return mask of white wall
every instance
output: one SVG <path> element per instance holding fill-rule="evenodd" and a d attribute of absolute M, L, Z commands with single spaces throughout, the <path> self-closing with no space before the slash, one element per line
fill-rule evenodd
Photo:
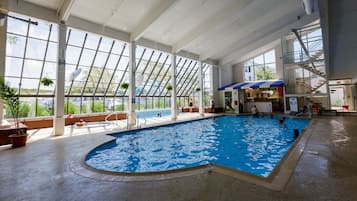
<path fill-rule="evenodd" d="M 241 63 L 233 65 L 232 70 L 233 82 L 235 82 L 239 83 L 244 82 L 244 74 L 243 63 Z"/>
<path fill-rule="evenodd" d="M 219 69 L 219 86 L 222 87 L 222 86 L 231 84 L 233 82 L 232 78 L 233 80 L 232 71 L 232 65 L 230 64 L 226 64 L 228 65 L 221 66 Z"/>
<path fill-rule="evenodd" d="M 357 14 L 356 10 L 357 6 L 357 0 L 346 0 L 326 1 L 322 0 L 318 4 L 325 4 L 318 6 L 327 10 L 328 15 L 322 15 L 321 21 L 323 33 L 329 33 L 323 37 L 327 38 L 328 48 L 327 47 L 329 58 L 327 59 L 329 62 L 329 79 L 334 79 L 357 78 L 357 58 L 356 54 L 357 50 L 357 25 L 356 27 Z"/>
<path fill-rule="evenodd" d="M 218 107 L 222 104 L 221 98 L 222 100 L 220 91 L 218 91 L 218 89 L 220 86 L 219 80 L 220 82 L 219 75 L 219 67 L 213 66 L 212 69 L 212 80 L 213 94 L 213 98 L 215 102 L 217 107 Z"/>

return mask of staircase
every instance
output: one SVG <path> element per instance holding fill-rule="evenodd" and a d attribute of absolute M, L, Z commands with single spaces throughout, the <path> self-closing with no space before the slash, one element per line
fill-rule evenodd
<path fill-rule="evenodd" d="M 311 93 L 315 92 L 321 87 L 327 83 L 327 80 L 319 80 L 319 81 L 316 86 L 312 87 L 311 89 Z"/>
<path fill-rule="evenodd" d="M 298 64 L 298 66 L 306 70 L 319 76 L 325 79 L 327 78 L 326 74 L 323 72 L 316 69 L 309 65 L 309 63 L 306 63 L 302 64 Z"/>

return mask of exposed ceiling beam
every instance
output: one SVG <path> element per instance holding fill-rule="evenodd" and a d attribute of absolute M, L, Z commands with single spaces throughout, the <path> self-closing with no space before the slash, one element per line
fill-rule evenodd
<path fill-rule="evenodd" d="M 276 31 L 269 31 L 266 33 L 261 33 L 260 35 L 256 35 L 256 37 L 252 37 L 249 41 L 245 42 L 243 38 L 242 41 L 238 41 L 237 43 L 241 45 L 236 48 L 232 53 L 223 58 L 220 62 L 220 65 L 224 65 L 228 63 L 234 63 L 240 60 L 241 57 L 256 49 L 269 43 L 281 37 L 290 33 L 291 29 L 299 27 L 301 27 L 314 21 L 318 19 L 319 15 L 316 11 L 315 13 L 311 15 L 307 15 L 303 16 L 299 21 L 295 17 L 287 18 L 285 23 L 279 28 L 276 29 Z"/>
<path fill-rule="evenodd" d="M 199 37 L 202 37 L 204 34 L 213 29 L 219 29 L 225 26 L 241 16 L 239 14 L 241 10 L 245 8 L 248 4 L 252 3 L 252 0 L 240 0 L 242 1 L 237 1 L 229 5 L 223 9 L 219 11 L 196 27 L 188 33 L 177 42 L 173 46 L 173 51 L 178 52 L 186 47 L 194 40 Z"/>
<path fill-rule="evenodd" d="M 65 22 L 67 21 L 71 13 L 71 11 L 75 2 L 75 0 L 64 0 L 58 11 L 59 19 L 60 21 Z"/>
<path fill-rule="evenodd" d="M 228 35 L 222 36 L 220 40 L 220 44 L 214 48 L 210 48 L 203 52 L 201 54 L 202 59 L 208 58 L 214 56 L 218 58 L 224 57 L 228 53 L 234 50 L 240 45 L 241 41 L 245 42 L 255 34 L 255 35 L 268 30 L 275 31 L 280 22 L 284 20 L 287 16 L 292 16 L 296 19 L 296 16 L 304 14 L 304 11 L 301 9 L 294 9 L 294 1 L 289 1 L 283 4 L 279 3 L 279 0 L 274 2 L 270 1 L 259 2 L 259 4 L 263 4 L 263 6 L 268 6 L 268 3 L 273 3 L 277 5 L 269 10 L 269 12 L 264 12 L 257 16 L 255 13 L 245 13 L 245 18 L 236 22 L 228 27 L 224 27 L 223 30 L 228 29 L 234 29 Z"/>
<path fill-rule="evenodd" d="M 154 10 L 150 11 L 148 15 L 144 17 L 143 21 L 138 24 L 136 28 L 132 31 L 130 38 L 131 41 L 135 41 L 139 39 L 150 27 L 154 22 L 158 20 L 163 13 L 173 5 L 176 1 L 177 0 L 162 0 L 159 4 Z"/>
<path fill-rule="evenodd" d="M 58 16 L 56 10 L 51 9 L 47 8 L 22 0 L 16 0 L 18 1 L 10 0 L 0 0 L 1 7 L 8 10 L 9 11 L 21 14 L 26 15 L 45 20 L 58 23 Z"/>
<path fill-rule="evenodd" d="M 103 27 L 107 26 L 107 25 L 114 17 L 118 12 L 123 4 L 125 0 L 118 0 L 116 3 L 116 4 L 105 21 L 103 23 Z"/>

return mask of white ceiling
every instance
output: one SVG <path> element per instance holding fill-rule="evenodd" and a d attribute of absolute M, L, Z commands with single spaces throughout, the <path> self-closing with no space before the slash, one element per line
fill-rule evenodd
<path fill-rule="evenodd" d="M 255 49 L 272 42 L 289 32 L 292 26 L 301 26 L 315 20 L 319 16 L 311 17 L 311 20 L 298 20 L 297 16 L 306 18 L 302 5 L 302 0 L 100 0 L 25 0 L 28 2 L 59 11 L 66 8 L 70 15 L 108 27 L 130 33 L 133 39 L 144 38 L 170 46 L 176 51 L 184 50 L 199 55 L 201 59 L 215 59 L 225 63 L 235 62 Z M 72 1 L 73 6 L 65 7 Z"/>

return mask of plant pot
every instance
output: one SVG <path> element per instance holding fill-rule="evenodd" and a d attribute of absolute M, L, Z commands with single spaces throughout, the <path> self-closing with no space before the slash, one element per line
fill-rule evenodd
<path fill-rule="evenodd" d="M 10 135 L 9 137 L 12 144 L 12 148 L 22 147 L 26 145 L 28 134 L 19 135 L 15 134 L 14 135 Z"/>

